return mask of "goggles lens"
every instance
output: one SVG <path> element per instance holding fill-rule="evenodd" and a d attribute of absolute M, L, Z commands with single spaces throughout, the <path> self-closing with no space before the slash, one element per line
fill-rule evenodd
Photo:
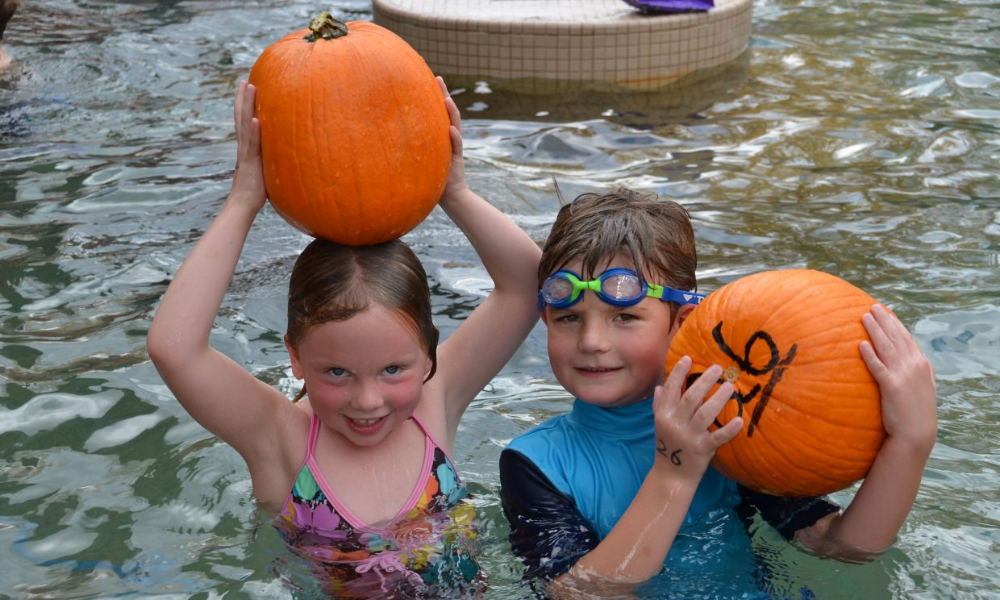
<path fill-rule="evenodd" d="M 637 302 L 644 297 L 643 291 L 643 282 L 634 274 L 629 274 L 617 273 L 603 278 L 599 278 L 601 285 L 600 291 L 606 296 L 620 302 Z"/>
<path fill-rule="evenodd" d="M 578 278 L 574 277 L 573 280 L 565 277 L 558 277 L 554 275 L 545 280 L 542 290 L 543 297 L 548 304 L 558 304 L 570 302 L 576 298 L 582 290 L 582 287 L 578 289 L 577 285 L 582 283 Z"/>

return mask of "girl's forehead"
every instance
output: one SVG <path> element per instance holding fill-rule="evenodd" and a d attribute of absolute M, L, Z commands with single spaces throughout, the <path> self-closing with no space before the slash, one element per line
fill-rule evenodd
<path fill-rule="evenodd" d="M 300 347 L 304 350 L 319 353 L 349 356 L 353 353 L 366 356 L 373 356 L 392 352 L 397 349 L 408 349 L 414 346 L 422 348 L 423 344 L 419 338 L 416 327 L 403 313 L 377 306 L 372 306 L 344 320 L 324 322 L 310 326 L 305 332 Z"/>

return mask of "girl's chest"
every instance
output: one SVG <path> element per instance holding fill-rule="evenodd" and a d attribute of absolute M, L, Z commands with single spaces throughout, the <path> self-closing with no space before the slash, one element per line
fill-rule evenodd
<path fill-rule="evenodd" d="M 434 447 L 418 428 L 417 431 L 404 431 L 374 448 L 353 448 L 342 445 L 338 448 L 332 443 L 327 444 L 327 451 L 321 446 L 317 446 L 313 459 L 319 472 L 316 476 L 324 482 L 330 500 L 349 522 L 355 525 L 378 527 L 404 516 L 415 498 L 422 492 L 433 462 Z"/>

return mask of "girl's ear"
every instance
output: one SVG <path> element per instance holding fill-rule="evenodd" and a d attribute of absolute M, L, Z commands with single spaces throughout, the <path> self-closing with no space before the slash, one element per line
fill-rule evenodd
<path fill-rule="evenodd" d="M 297 379 L 300 380 L 304 378 L 304 371 L 297 351 L 291 343 L 287 333 L 284 337 L 285 346 L 291 359 L 291 364 L 293 376 Z"/>

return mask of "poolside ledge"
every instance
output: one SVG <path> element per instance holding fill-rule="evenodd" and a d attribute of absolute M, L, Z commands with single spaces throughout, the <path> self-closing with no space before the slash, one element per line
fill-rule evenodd
<path fill-rule="evenodd" d="M 752 0 L 715 0 L 716 7 L 708 12 L 665 15 L 644 15 L 621 0 L 373 0 L 374 21 L 400 35 L 422 55 L 436 74 L 482 77 L 494 82 L 518 82 L 523 91 L 570 87 L 657 89 L 687 74 L 733 60 L 747 48 L 751 34 Z"/>

